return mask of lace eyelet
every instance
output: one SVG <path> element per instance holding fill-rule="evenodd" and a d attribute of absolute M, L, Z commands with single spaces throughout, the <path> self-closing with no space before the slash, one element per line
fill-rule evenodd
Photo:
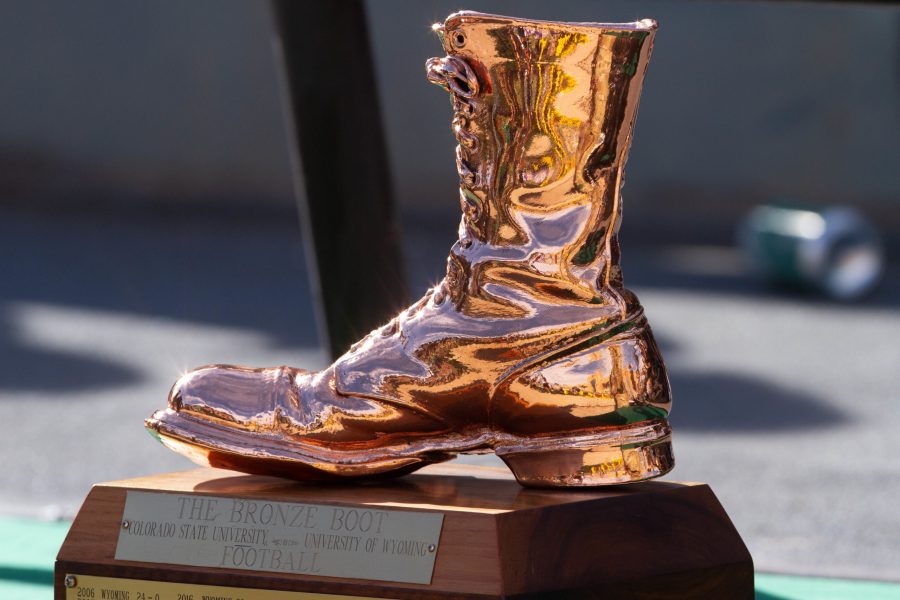
<path fill-rule="evenodd" d="M 464 33 L 460 31 L 455 31 L 451 36 L 453 46 L 457 48 L 463 48 L 466 42 L 466 38 Z"/>

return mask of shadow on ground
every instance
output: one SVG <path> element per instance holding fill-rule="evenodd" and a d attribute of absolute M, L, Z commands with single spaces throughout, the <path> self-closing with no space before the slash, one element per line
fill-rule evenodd
<path fill-rule="evenodd" d="M 52 567 L 46 569 L 25 567 L 10 567 L 0 565 L 0 581 L 12 581 L 22 583 L 52 586 L 54 581 L 54 573 Z"/>
<path fill-rule="evenodd" d="M 141 379 L 140 373 L 126 365 L 107 360 L 56 350 L 31 347 L 26 341 L 20 340 L 8 316 L 3 314 L 0 304 L 0 354 L 3 358 L 1 388 L 6 391 L 77 391 L 111 387 L 135 383 Z"/>
<path fill-rule="evenodd" d="M 770 593 L 760 591 L 756 591 L 754 598 L 756 600 L 791 600 L 790 598 L 783 596 L 778 595 L 774 595 Z"/>
<path fill-rule="evenodd" d="M 623 271 L 626 285 L 630 287 L 667 290 L 676 290 L 733 295 L 770 300 L 778 300 L 814 306 L 821 305 L 844 309 L 851 313 L 866 308 L 900 307 L 900 271 L 896 265 L 889 265 L 881 282 L 872 293 L 856 302 L 841 302 L 823 297 L 808 289 L 779 287 L 756 278 L 748 271 L 738 250 L 731 247 L 705 247 L 686 249 L 647 245 L 639 246 L 629 254 L 627 249 L 623 254 Z"/>
<path fill-rule="evenodd" d="M 34 302 L 152 316 L 256 330 L 266 333 L 277 343 L 294 346 L 318 346 L 312 301 L 297 221 L 291 214 L 263 219 L 219 219 L 192 214 L 187 216 L 142 214 L 94 215 L 49 215 L 4 210 L 0 215 L 0 309 L 5 302 Z M 10 332 L 0 330 L 0 338 Z"/>
<path fill-rule="evenodd" d="M 765 433 L 836 426 L 848 420 L 848 416 L 815 397 L 762 380 L 728 372 L 697 372 L 686 371 L 669 373 L 672 387 L 676 392 L 674 408 L 671 419 L 674 427 L 699 431 L 723 431 Z"/>

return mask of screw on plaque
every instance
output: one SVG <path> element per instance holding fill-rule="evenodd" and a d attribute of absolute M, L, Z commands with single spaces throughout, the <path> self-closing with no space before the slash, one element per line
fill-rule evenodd
<path fill-rule="evenodd" d="M 66 588 L 73 588 L 77 585 L 77 580 L 75 576 L 73 575 L 66 575 L 64 582 Z"/>
<path fill-rule="evenodd" d="M 431 553 L 435 552 L 436 548 L 436 545 L 434 544 L 430 544 L 428 547 L 428 551 Z"/>
<path fill-rule="evenodd" d="M 121 524 L 122 529 L 128 530 L 130 527 L 130 521 L 126 520 L 123 520 Z"/>

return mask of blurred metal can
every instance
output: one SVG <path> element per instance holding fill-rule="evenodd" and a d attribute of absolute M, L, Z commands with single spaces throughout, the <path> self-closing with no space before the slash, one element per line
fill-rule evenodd
<path fill-rule="evenodd" d="M 738 236 L 739 242 L 753 269 L 770 281 L 785 286 L 810 289 L 839 300 L 852 300 L 862 297 L 873 289 L 881 279 L 884 263 L 884 253 L 877 231 L 858 211 L 849 207 L 833 207 L 820 209 L 773 206 L 757 206 L 740 224 Z"/>

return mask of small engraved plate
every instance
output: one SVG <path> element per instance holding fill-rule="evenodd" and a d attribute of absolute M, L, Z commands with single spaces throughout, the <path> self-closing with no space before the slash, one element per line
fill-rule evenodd
<path fill-rule="evenodd" d="M 291 591 L 282 591 L 169 582 L 79 575 L 68 575 L 72 580 L 72 585 L 66 588 L 66 600 L 100 600 L 104 599 L 139 600 L 183 600 L 187 599 L 200 600 L 206 599 L 249 600 L 379 600 L 374 598 Z"/>
<path fill-rule="evenodd" d="M 128 491 L 115 557 L 119 560 L 264 571 L 424 584 L 430 584 L 443 520 L 441 513 L 385 509 L 375 506 L 344 506 L 305 504 L 238 498 Z"/>

